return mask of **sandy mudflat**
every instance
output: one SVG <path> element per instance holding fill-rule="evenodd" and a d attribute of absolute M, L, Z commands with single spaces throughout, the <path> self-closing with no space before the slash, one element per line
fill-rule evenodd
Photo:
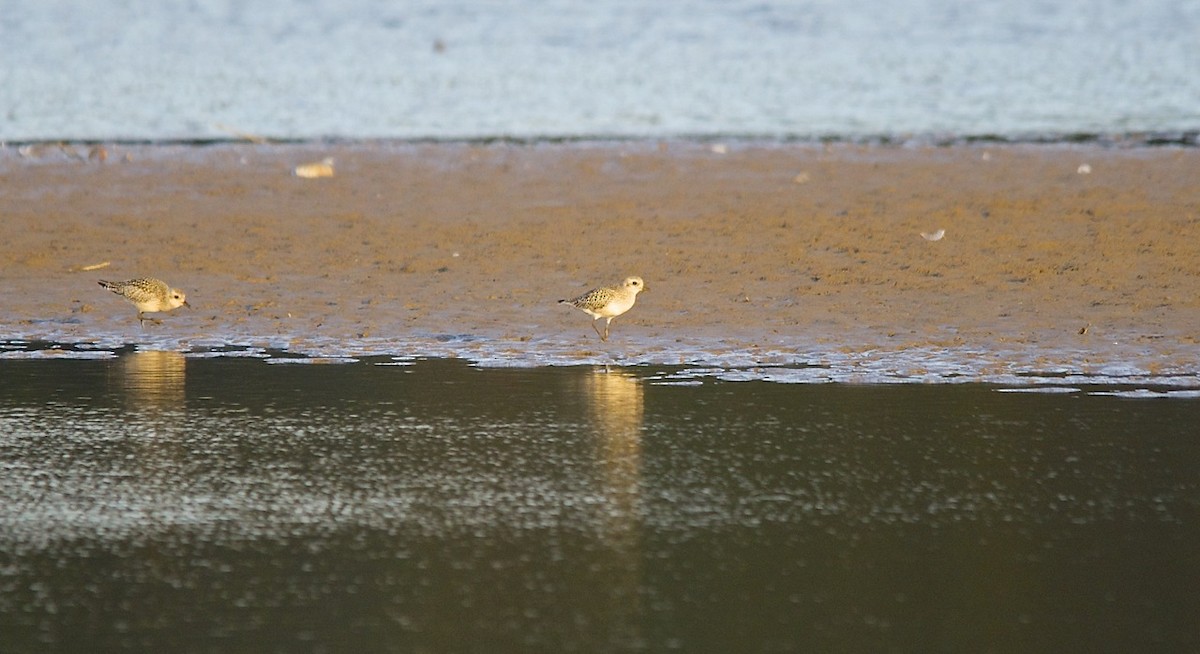
<path fill-rule="evenodd" d="M 76 343 L 142 342 L 190 350 L 228 343 L 328 354 L 440 354 L 522 362 L 596 361 L 821 364 L 902 353 L 887 372 L 920 379 L 923 359 L 933 359 L 942 373 L 986 377 L 992 369 L 1025 372 L 1129 371 L 1195 382 L 1200 364 L 1200 149 L 1087 146 L 987 145 L 916 147 L 632 142 L 628 143 L 515 145 L 358 143 L 294 145 L 108 146 L 88 159 L 85 146 L 0 149 L 2 300 L 0 338 Z M 630 313 L 614 321 L 612 341 L 600 344 L 583 314 L 555 303 L 601 282 L 614 282 L 631 273 L 645 277 L 649 289 Z M 96 280 L 156 275 L 187 291 L 194 309 L 174 311 L 160 326 L 139 328 L 132 307 L 96 285 Z M 291 174 L 296 165 L 333 157 L 335 177 L 306 180 Z"/>

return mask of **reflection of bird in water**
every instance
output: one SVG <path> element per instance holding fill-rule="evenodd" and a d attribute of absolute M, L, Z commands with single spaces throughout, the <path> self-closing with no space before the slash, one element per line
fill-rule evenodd
<path fill-rule="evenodd" d="M 182 353 L 169 351 L 138 351 L 121 356 L 118 361 L 118 371 L 121 376 L 120 380 L 129 405 L 138 409 L 161 409 L 183 406 L 185 395 L 186 359 Z"/>
<path fill-rule="evenodd" d="M 166 312 L 182 306 L 191 306 L 187 303 L 185 294 L 180 290 L 172 288 L 163 281 L 152 278 L 139 278 L 118 282 L 111 282 L 99 279 L 99 285 L 123 297 L 135 305 L 138 310 L 138 320 L 144 325 L 144 320 L 150 320 L 157 324 L 161 323 L 160 319 L 147 318 L 143 315 L 148 312 Z"/>
<path fill-rule="evenodd" d="M 634 306 L 637 294 L 646 289 L 641 277 L 632 276 L 625 279 L 619 288 L 602 287 L 594 289 L 574 299 L 558 301 L 579 309 L 593 317 L 592 326 L 604 342 L 608 340 L 610 322 L 616 317 L 626 312 Z M 602 318 L 606 319 L 604 331 L 600 331 L 595 322 Z"/>
<path fill-rule="evenodd" d="M 597 456 L 602 475 L 602 493 L 605 509 L 599 518 L 604 526 L 603 538 L 612 559 L 607 585 L 605 610 L 607 622 L 632 642 L 639 640 L 639 589 L 641 585 L 641 533 L 642 517 L 641 488 L 641 435 L 644 411 L 644 386 L 636 376 L 622 372 L 610 372 L 598 367 L 584 378 L 582 387 L 585 395 L 587 411 L 598 439 Z"/>
<path fill-rule="evenodd" d="M 640 432 L 643 420 L 644 402 L 643 387 L 637 377 L 623 372 L 614 372 L 596 369 L 585 378 L 584 386 L 587 397 L 589 411 L 603 440 L 607 468 L 624 468 L 632 465 L 635 478 L 640 456 Z"/>

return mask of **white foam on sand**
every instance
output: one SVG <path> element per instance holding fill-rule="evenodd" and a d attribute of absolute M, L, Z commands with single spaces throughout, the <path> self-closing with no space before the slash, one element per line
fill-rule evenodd
<path fill-rule="evenodd" d="M 155 336 L 132 344 L 106 335 L 79 344 L 15 339 L 0 341 L 0 359 L 106 359 L 128 349 L 178 351 L 189 357 L 253 357 L 274 364 L 348 364 L 372 358 L 389 359 L 375 365 L 407 365 L 416 359 L 458 358 L 484 368 L 529 368 L 555 366 L 657 366 L 677 368 L 676 372 L 653 381 L 664 384 L 685 384 L 704 379 L 802 384 L 844 383 L 855 384 L 937 384 L 984 383 L 998 385 L 1001 392 L 1074 393 L 1082 386 L 1167 387 L 1181 390 L 1166 393 L 1165 398 L 1194 398 L 1200 390 L 1200 361 L 1188 356 L 1165 358 L 1163 354 L 1130 349 L 1076 351 L 1010 347 L 1005 348 L 925 346 L 851 349 L 810 344 L 793 347 L 746 345 L 721 341 L 640 338 L 630 335 L 605 343 L 577 338 L 495 339 L 471 335 L 440 335 L 403 339 L 370 338 L 352 339 L 306 338 L 302 336 L 189 340 Z M 1112 394 L 1122 397 L 1159 397 L 1122 389 Z"/>

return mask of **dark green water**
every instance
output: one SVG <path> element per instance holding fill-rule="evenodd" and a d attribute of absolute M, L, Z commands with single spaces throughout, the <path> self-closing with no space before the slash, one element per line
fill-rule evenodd
<path fill-rule="evenodd" d="M 108 360 L 0 361 L 0 652 L 373 652 L 836 651 L 881 652 L 1200 651 L 1200 399 L 1129 399 L 1077 393 L 1003 393 L 988 385 L 791 385 L 757 381 L 668 384 L 670 369 L 478 369 L 456 361 L 289 366 L 247 358 L 189 358 L 171 352 L 139 352 Z"/>

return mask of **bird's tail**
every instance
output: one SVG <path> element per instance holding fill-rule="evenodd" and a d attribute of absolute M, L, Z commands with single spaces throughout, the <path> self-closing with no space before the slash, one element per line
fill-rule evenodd
<path fill-rule="evenodd" d="M 112 282 L 104 280 L 99 280 L 98 283 L 101 287 L 115 292 L 117 289 L 117 285 Z"/>

